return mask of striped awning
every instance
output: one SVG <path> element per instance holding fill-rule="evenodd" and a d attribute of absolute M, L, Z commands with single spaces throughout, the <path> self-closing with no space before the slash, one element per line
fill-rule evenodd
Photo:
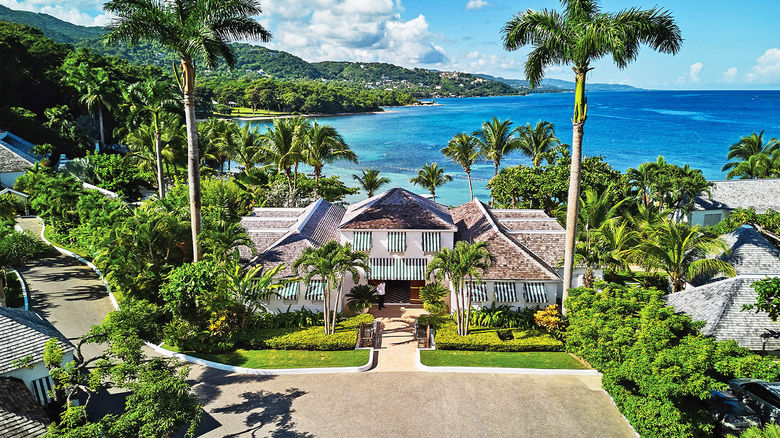
<path fill-rule="evenodd" d="M 293 300 L 297 299 L 299 290 L 299 284 L 298 280 L 293 282 L 289 283 L 280 288 L 276 289 L 275 291 L 281 299 Z"/>
<path fill-rule="evenodd" d="M 406 232 L 388 232 L 388 252 L 405 252 L 407 248 Z"/>
<path fill-rule="evenodd" d="M 516 302 L 517 298 L 515 283 L 511 282 L 495 282 L 495 294 L 497 302 L 505 303 Z"/>
<path fill-rule="evenodd" d="M 323 300 L 324 296 L 325 282 L 322 280 L 311 280 L 307 286 L 305 297 L 305 299 L 310 300 Z"/>
<path fill-rule="evenodd" d="M 368 275 L 368 279 L 381 280 L 426 280 L 427 259 L 423 258 L 370 258 L 369 263 L 370 271 Z"/>
<path fill-rule="evenodd" d="M 547 302 L 547 297 L 543 283 L 525 283 L 524 286 L 525 291 L 524 293 L 524 297 L 527 302 L 534 303 L 543 303 Z"/>
<path fill-rule="evenodd" d="M 356 251 L 370 251 L 372 247 L 372 233 L 369 231 L 355 231 L 353 239 L 353 249 Z"/>
<path fill-rule="evenodd" d="M 483 302 L 488 300 L 487 293 L 487 287 L 485 282 L 466 282 L 464 285 L 465 292 L 471 294 L 471 301 Z"/>
<path fill-rule="evenodd" d="M 422 232 L 422 247 L 424 252 L 438 252 L 441 248 L 441 232 Z"/>

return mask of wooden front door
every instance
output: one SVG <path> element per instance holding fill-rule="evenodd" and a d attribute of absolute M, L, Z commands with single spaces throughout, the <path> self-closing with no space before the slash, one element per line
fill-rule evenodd
<path fill-rule="evenodd" d="M 410 281 L 410 304 L 422 304 L 422 299 L 421 301 L 419 292 L 421 288 L 425 285 L 425 280 L 421 280 L 417 281 Z"/>

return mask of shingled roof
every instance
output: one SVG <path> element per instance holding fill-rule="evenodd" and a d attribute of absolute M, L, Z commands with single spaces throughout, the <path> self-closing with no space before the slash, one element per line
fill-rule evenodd
<path fill-rule="evenodd" d="M 35 164 L 34 163 L 23 157 L 0 142 L 0 173 L 24 172 Z"/>
<path fill-rule="evenodd" d="M 724 254 L 721 258 L 734 266 L 737 274 L 780 275 L 780 251 L 755 229 L 749 226 L 744 226 L 722 237 L 731 250 L 729 254 Z"/>
<path fill-rule="evenodd" d="M 473 242 L 487 242 L 491 253 L 495 260 L 488 272 L 483 276 L 487 279 L 510 279 L 543 281 L 561 279 L 550 264 L 519 241 L 510 231 L 507 227 L 500 222 L 481 201 L 475 199 L 452 210 L 452 217 L 458 228 L 455 239 Z M 542 247 L 542 240 L 536 246 Z M 507 212 L 501 212 L 505 217 Z"/>
<path fill-rule="evenodd" d="M 492 209 L 491 212 L 506 229 L 511 236 L 551 266 L 557 266 L 564 256 L 565 246 L 565 230 L 556 219 L 549 216 L 542 210 L 524 209 Z"/>
<path fill-rule="evenodd" d="M 766 277 L 757 276 L 739 276 L 719 281 L 702 286 L 674 293 L 667 296 L 667 303 L 677 311 L 688 314 L 694 321 L 705 321 L 702 333 L 718 340 L 734 340 L 741 346 L 754 350 L 780 350 L 780 325 L 773 322 L 765 312 L 742 311 L 742 305 L 756 303 L 757 295 L 752 283 Z"/>
<path fill-rule="evenodd" d="M 45 434 L 47 426 L 50 422 L 42 408 L 22 381 L 15 378 L 0 377 L 0 438 L 36 438 Z"/>
<path fill-rule="evenodd" d="M 248 229 L 250 237 L 259 249 L 262 245 L 266 247 L 250 261 L 251 265 L 261 265 L 268 269 L 283 263 L 287 266 L 280 274 L 285 275 L 292 275 L 290 267 L 306 248 L 316 248 L 331 240 L 339 240 L 339 235 L 337 226 L 344 216 L 345 208 L 320 199 L 309 206 L 302 212 L 298 209 L 275 209 L 278 221 L 267 221 L 268 216 L 262 216 L 262 212 L 258 210 L 258 216 L 243 218 L 241 223 L 246 227 L 250 226 L 259 217 L 265 217 L 259 221 L 271 227 L 260 231 Z M 289 226 L 285 225 L 289 222 L 282 219 L 291 217 L 295 213 L 300 213 L 295 222 Z"/>
<path fill-rule="evenodd" d="M 457 229 L 449 212 L 446 207 L 402 188 L 394 188 L 383 193 L 353 205 L 349 206 L 339 226 L 342 229 L 369 229 L 374 230 L 399 229 L 426 230 L 430 229 L 455 231 Z"/>
<path fill-rule="evenodd" d="M 731 210 L 739 208 L 746 209 L 752 207 L 759 213 L 766 212 L 769 208 L 780 212 L 780 179 L 743 179 L 739 180 L 711 181 L 710 195 L 703 192 L 695 198 L 694 210 L 716 210 L 720 209 Z"/>
<path fill-rule="evenodd" d="M 53 325 L 35 312 L 5 307 L 0 307 L 0 374 L 19 368 L 12 363 L 29 356 L 36 362 L 42 361 L 45 343 L 51 338 L 57 338 L 60 345 L 65 352 L 72 351 L 74 347 Z"/>

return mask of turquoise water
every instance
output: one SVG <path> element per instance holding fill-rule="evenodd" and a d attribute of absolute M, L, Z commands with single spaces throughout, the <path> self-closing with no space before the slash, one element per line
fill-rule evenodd
<path fill-rule="evenodd" d="M 701 169 L 708 179 L 722 179 L 724 174 L 720 169 L 725 162 L 728 147 L 742 136 L 765 129 L 767 138 L 780 135 L 780 91 L 648 91 L 644 92 L 589 92 L 589 117 L 585 126 L 584 151 L 585 155 L 603 155 L 610 164 L 621 171 L 662 155 L 670 162 Z M 494 116 L 521 124 L 546 120 L 555 124 L 558 137 L 565 143 L 571 143 L 571 115 L 574 97 L 571 93 L 499 97 L 438 99 L 444 106 L 388 108 L 385 113 L 322 118 L 318 121 L 335 126 L 359 157 L 359 164 L 338 162 L 325 167 L 326 174 L 339 176 L 352 186 L 352 174 L 365 167 L 378 168 L 392 180 L 392 186 L 406 187 L 420 193 L 425 191 L 412 185 L 408 181 L 424 163 L 437 161 L 455 178 L 436 192 L 442 203 L 456 205 L 468 200 L 468 185 L 461 168 L 444 157 L 439 151 L 455 133 L 477 131 L 482 122 Z M 493 163 L 481 162 L 474 166 L 472 173 L 475 193 L 484 200 L 490 196 L 484 186 L 493 174 Z M 529 160 L 518 154 L 504 158 L 501 166 L 511 166 L 520 163 L 528 164 Z"/>

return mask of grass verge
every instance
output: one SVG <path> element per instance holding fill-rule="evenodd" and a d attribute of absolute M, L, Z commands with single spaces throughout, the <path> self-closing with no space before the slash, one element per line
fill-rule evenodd
<path fill-rule="evenodd" d="M 427 366 L 488 367 L 513 368 L 558 369 L 586 369 L 588 368 L 566 352 L 505 352 L 483 351 L 435 350 L 422 350 L 421 355 L 421 362 Z"/>
<path fill-rule="evenodd" d="M 44 230 L 44 237 L 52 243 L 57 246 L 61 248 L 65 249 L 88 260 L 92 259 L 86 253 L 76 248 L 70 246 L 66 244 L 62 243 L 62 236 L 53 231 L 53 228 L 49 225 L 47 225 Z"/>
<path fill-rule="evenodd" d="M 309 368 L 322 367 L 350 367 L 366 365 L 369 358 L 369 350 L 321 351 L 286 350 L 249 350 L 239 349 L 231 352 L 210 354 L 181 351 L 164 343 L 163 348 L 211 361 L 234 366 L 239 366 L 248 368 L 269 369 Z"/>

